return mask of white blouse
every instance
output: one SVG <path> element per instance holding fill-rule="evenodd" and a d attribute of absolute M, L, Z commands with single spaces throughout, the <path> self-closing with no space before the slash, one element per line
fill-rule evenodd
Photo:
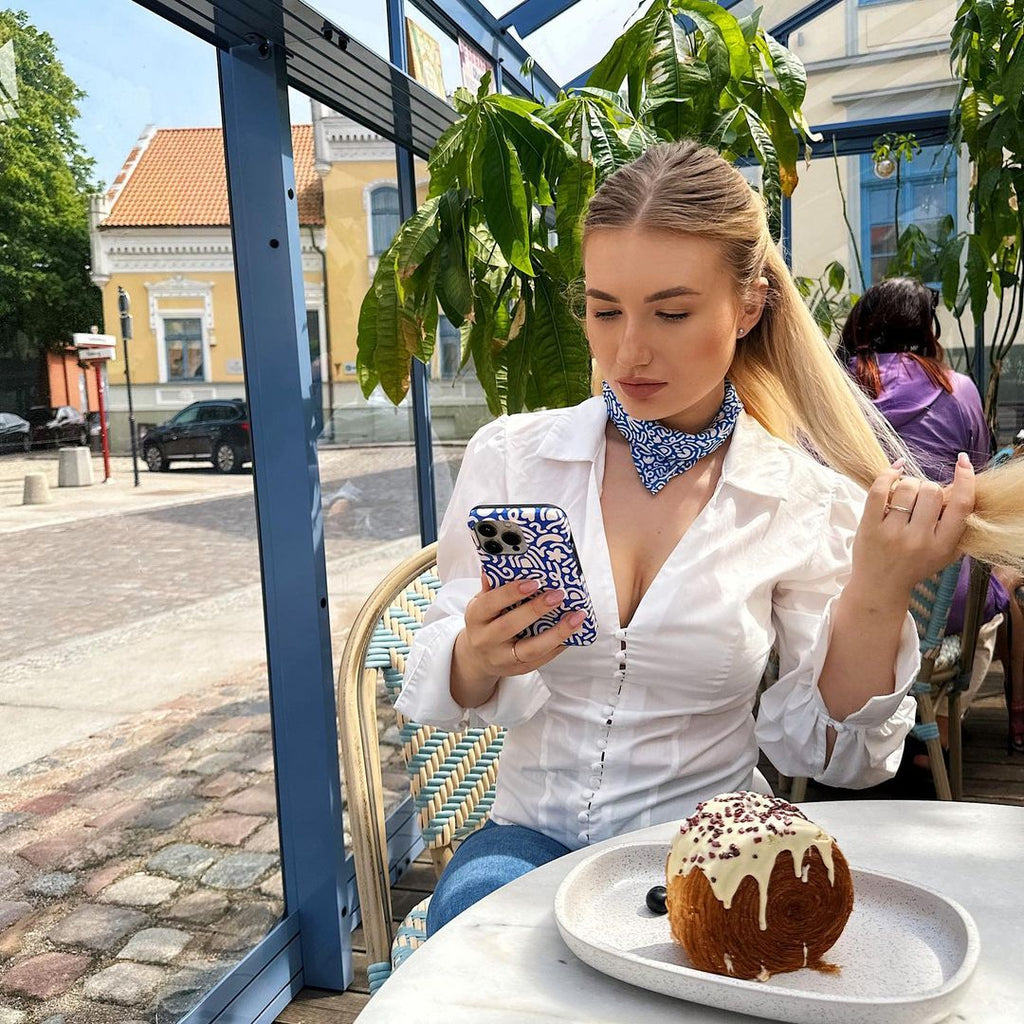
<path fill-rule="evenodd" d="M 748 414 L 740 415 L 714 493 L 651 582 L 627 629 L 621 627 L 600 502 L 607 417 L 602 397 L 569 408 L 502 418 L 480 429 L 468 446 L 439 537 L 438 571 L 443 584 L 410 651 L 398 709 L 413 720 L 448 729 L 485 722 L 507 726 L 492 816 L 496 822 L 526 824 L 575 849 L 627 831 L 689 816 L 699 800 L 751 786 L 759 746 L 785 776 L 810 776 L 828 785 L 860 788 L 890 778 L 899 765 L 904 737 L 915 720 L 915 701 L 906 695 L 919 667 L 918 637 L 909 613 L 901 635 L 893 693 L 873 697 L 842 722 L 830 718 L 817 686 L 831 631 L 831 606 L 850 574 L 852 543 L 866 497 L 863 489 L 773 436 Z M 569 647 L 539 671 L 502 678 L 488 702 L 467 712 L 450 694 L 450 662 L 467 603 L 480 590 L 480 566 L 466 520 L 473 505 L 498 503 L 556 503 L 567 513 L 598 620 L 598 640 L 587 647 Z M 779 680 L 762 694 L 756 724 L 751 710 L 773 643 L 780 653 Z M 831 759 L 825 767 L 827 725 L 838 732 Z"/>

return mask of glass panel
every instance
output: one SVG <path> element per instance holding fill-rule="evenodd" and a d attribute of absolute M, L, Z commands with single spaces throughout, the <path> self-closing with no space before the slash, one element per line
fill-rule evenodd
<path fill-rule="evenodd" d="M 3 412 L 25 414 L 33 406 L 72 407 L 90 417 L 65 416 L 61 426 L 86 431 L 93 486 L 58 488 L 58 452 L 50 447 L 0 456 L 0 558 L 5 594 L 17 594 L 17 613 L 5 616 L 0 639 L 0 967 L 5 977 L 0 1020 L 176 1022 L 255 946 L 284 913 L 256 525 L 248 432 L 240 423 L 216 425 L 225 453 L 214 453 L 195 403 L 245 397 L 213 49 L 131 1 L 91 4 L 37 0 L 24 18 L 0 12 L 0 46 L 13 28 L 21 107 L 33 148 L 4 123 L 4 160 L 42 183 L 33 200 L 40 265 L 61 268 L 48 274 L 37 302 L 58 302 L 79 289 L 59 337 L 37 329 L 30 305 L 15 311 L 32 348 L 0 395 Z M 116 355 L 104 371 L 112 476 L 104 487 L 96 372 L 51 345 L 93 325 L 117 338 Z M 128 345 L 134 412 L 141 438 L 139 487 L 133 486 L 126 373 L 117 306 L 119 287 L 131 300 L 134 336 Z M 22 481 L 29 471 L 46 477 L 52 501 L 22 507 Z M 316 181 L 308 127 L 297 160 L 308 182 Z M 57 130 L 31 125 L 57 104 L 67 108 Z M 32 959 L 43 952 L 63 958 L 59 972 Z M 23 963 L 25 985 L 11 989 L 11 964 Z M 63 273 L 70 266 L 90 267 L 95 281 Z M 81 198 L 57 213 L 50 195 Z M 77 116 L 69 109 L 75 87 L 85 90 Z M 72 150 L 97 162 L 70 164 Z"/>

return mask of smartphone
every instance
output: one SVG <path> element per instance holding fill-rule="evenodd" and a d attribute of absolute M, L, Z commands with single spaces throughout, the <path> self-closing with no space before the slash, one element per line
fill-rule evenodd
<path fill-rule="evenodd" d="M 565 640 L 567 646 L 587 646 L 597 639 L 597 625 L 592 603 L 565 512 L 558 505 L 535 505 L 483 505 L 473 508 L 469 514 L 468 525 L 476 543 L 483 571 L 491 586 L 496 587 L 515 581 L 537 580 L 542 590 L 562 590 L 565 595 L 563 602 L 525 629 L 518 637 L 538 635 L 556 625 L 562 616 L 574 610 L 585 610 L 586 617 L 580 627 Z"/>

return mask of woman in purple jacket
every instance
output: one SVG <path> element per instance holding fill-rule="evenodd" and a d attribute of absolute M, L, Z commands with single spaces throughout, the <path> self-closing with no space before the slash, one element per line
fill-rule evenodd
<path fill-rule="evenodd" d="M 915 456 L 923 473 L 936 482 L 949 484 L 959 451 L 966 452 L 977 470 L 982 468 L 991 458 L 991 436 L 973 380 L 945 365 L 937 313 L 938 292 L 910 278 L 891 278 L 869 288 L 853 308 L 843 328 L 840 356 L 844 356 L 849 370 Z M 1009 749 L 1024 753 L 1024 660 L 1017 649 L 1024 636 L 1024 619 L 1016 601 L 1010 601 L 1007 590 L 1018 586 L 1022 579 L 1011 571 L 996 569 L 992 577 L 983 615 L 986 624 L 1002 612 L 1008 624 L 1009 638 L 1011 679 Z M 949 615 L 947 632 L 962 631 L 970 567 L 965 558 Z M 948 721 L 938 718 L 944 748 L 947 742 Z"/>

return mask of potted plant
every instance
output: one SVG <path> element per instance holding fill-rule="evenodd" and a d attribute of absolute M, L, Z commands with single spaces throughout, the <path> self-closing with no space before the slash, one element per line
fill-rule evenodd
<path fill-rule="evenodd" d="M 591 73 L 586 87 L 564 91 L 549 105 L 489 92 L 486 79 L 475 96 L 460 89 L 453 99 L 459 118 L 443 133 L 429 156 L 430 186 L 426 200 L 401 227 L 379 264 L 359 316 L 357 369 L 362 390 L 368 396 L 379 384 L 395 404 L 408 392 L 410 359 L 431 360 L 440 309 L 461 332 L 464 367 L 471 358 L 492 413 L 575 404 L 591 394 L 591 364 L 584 335 L 573 308 L 572 290 L 582 271 L 582 221 L 592 191 L 609 175 L 659 141 L 691 137 L 713 146 L 731 161 L 753 156 L 761 168 L 761 184 L 774 237 L 780 236 L 781 200 L 796 188 L 799 133 L 811 138 L 801 109 L 807 84 L 803 64 L 759 26 L 760 10 L 741 20 L 709 0 L 655 0 L 647 12 L 621 35 Z"/>

